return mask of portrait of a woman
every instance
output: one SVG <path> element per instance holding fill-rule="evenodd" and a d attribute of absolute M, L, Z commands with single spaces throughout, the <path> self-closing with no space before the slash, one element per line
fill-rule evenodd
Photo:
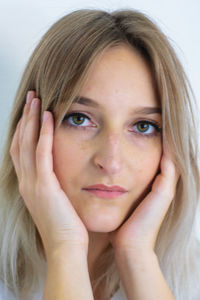
<path fill-rule="evenodd" d="M 198 165 L 197 123 L 190 93 L 190 85 L 178 57 L 164 34 L 148 16 L 136 10 L 122 9 L 111 12 L 92 9 L 80 9 L 67 14 L 55 23 L 42 38 L 29 59 L 16 94 L 10 119 L 9 132 L 4 148 L 4 154 L 0 171 L 0 299 L 9 300 L 66 300 L 111 300 L 195 300 L 200 299 L 199 281 L 200 277 L 199 261 L 200 247 L 196 232 L 196 221 L 199 216 L 200 176 Z"/>

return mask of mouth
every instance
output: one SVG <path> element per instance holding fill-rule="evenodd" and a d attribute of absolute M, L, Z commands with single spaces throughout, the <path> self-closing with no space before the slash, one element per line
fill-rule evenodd
<path fill-rule="evenodd" d="M 92 194 L 100 198 L 109 199 L 111 199 L 119 197 L 126 193 L 125 191 L 116 191 L 112 190 L 108 191 L 110 190 L 96 189 L 86 189 L 84 188 L 83 190 Z"/>

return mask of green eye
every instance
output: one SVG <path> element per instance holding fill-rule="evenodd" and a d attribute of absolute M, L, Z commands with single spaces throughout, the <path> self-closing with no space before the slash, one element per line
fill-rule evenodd
<path fill-rule="evenodd" d="M 68 127 L 73 128 L 71 129 L 84 130 L 95 129 L 96 126 L 91 126 L 91 119 L 86 115 L 82 113 L 77 112 L 73 112 L 75 113 L 68 114 L 64 117 L 63 121 L 66 125 Z M 134 129 L 132 132 L 137 135 L 141 137 L 153 137 L 158 135 L 162 132 L 162 128 L 160 127 L 158 123 L 149 121 L 147 120 L 142 120 L 140 121 L 139 121 L 133 125 Z"/>
<path fill-rule="evenodd" d="M 80 125 L 82 124 L 85 118 L 82 116 L 77 114 L 72 116 L 72 120 L 73 120 L 75 124 Z"/>
<path fill-rule="evenodd" d="M 157 123 L 152 122 L 147 120 L 143 120 L 141 121 L 140 121 L 135 124 L 134 123 L 135 130 L 132 132 L 136 132 L 134 133 L 138 134 L 143 137 L 152 137 L 156 136 L 160 134 L 162 130 Z"/>
<path fill-rule="evenodd" d="M 67 126 L 79 129 L 86 129 L 88 128 L 88 124 L 90 124 L 90 118 L 85 115 L 86 114 L 78 113 L 72 113 L 67 115 L 66 115 L 63 120 L 63 122 L 67 122 Z"/>
<path fill-rule="evenodd" d="M 142 122 L 140 123 L 138 123 L 137 127 L 140 132 L 147 132 L 145 131 L 149 128 L 149 124 Z"/>

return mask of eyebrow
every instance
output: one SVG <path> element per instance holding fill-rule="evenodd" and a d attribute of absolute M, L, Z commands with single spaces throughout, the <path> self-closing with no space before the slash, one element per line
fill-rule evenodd
<path fill-rule="evenodd" d="M 101 106 L 100 104 L 96 102 L 92 99 L 87 97 L 81 96 L 77 96 L 74 101 L 73 103 L 82 104 L 80 105 L 90 106 L 96 108 L 100 108 Z M 134 113 L 149 114 L 162 114 L 162 111 L 160 107 L 140 107 L 138 108 L 133 110 Z"/>

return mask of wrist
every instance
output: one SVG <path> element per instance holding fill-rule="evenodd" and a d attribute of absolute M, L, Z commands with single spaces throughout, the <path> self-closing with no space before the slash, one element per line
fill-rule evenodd
<path fill-rule="evenodd" d="M 146 257 L 150 258 L 157 257 L 153 249 L 145 247 L 128 247 L 130 248 L 124 247 L 118 247 L 114 249 L 115 256 L 120 258 L 121 257 L 126 257 L 132 259 L 136 259 L 141 258 L 141 259 Z"/>
<path fill-rule="evenodd" d="M 120 249 L 122 248 L 115 250 L 115 260 L 119 268 L 120 267 L 131 268 L 132 271 L 134 265 L 134 269 L 142 267 L 143 265 L 148 266 L 146 265 L 158 264 L 158 258 L 154 251 L 153 250 L 141 249 Z"/>
<path fill-rule="evenodd" d="M 46 252 L 46 259 L 48 264 L 63 262 L 70 261 L 81 261 L 86 260 L 87 262 L 87 251 L 84 247 L 80 246 L 65 246 L 61 245 L 63 246 L 59 246 Z"/>
<path fill-rule="evenodd" d="M 93 300 L 93 294 L 89 274 L 87 259 L 87 255 L 85 251 L 81 248 L 69 248 L 62 247 L 55 250 L 48 255 L 47 264 L 47 274 L 45 286 L 44 296 L 43 300 L 58 299 L 72 299 Z"/>
<path fill-rule="evenodd" d="M 156 299 L 171 300 L 175 300 L 172 293 L 169 288 L 160 268 L 159 264 L 159 260 L 154 251 L 144 251 L 139 252 L 134 250 L 135 251 L 130 251 L 130 248 L 127 252 L 121 249 L 117 251 L 115 256 L 116 264 L 124 288 L 128 299 L 133 299 L 152 300 Z"/>

